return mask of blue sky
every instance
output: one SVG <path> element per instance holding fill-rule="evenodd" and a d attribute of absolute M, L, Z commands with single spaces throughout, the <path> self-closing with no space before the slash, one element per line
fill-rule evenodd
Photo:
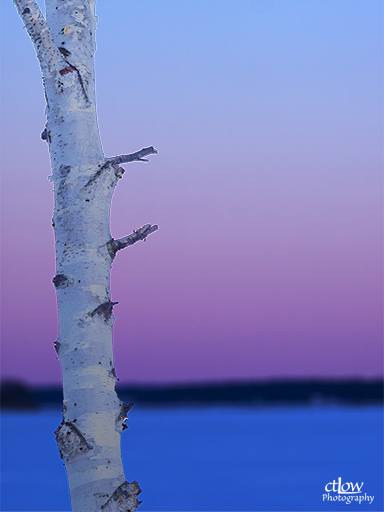
<path fill-rule="evenodd" d="M 117 375 L 124 381 L 177 381 L 262 378 L 285 376 L 377 376 L 382 374 L 382 26 L 383 2 L 379 0 L 219 0 L 143 0 L 139 1 L 97 0 L 96 69 L 97 108 L 101 138 L 106 157 L 131 152 L 153 144 L 160 152 L 147 164 L 130 164 L 113 197 L 111 228 L 115 239 L 148 222 L 161 227 L 147 242 L 125 250 L 114 262 L 112 277 L 112 299 L 120 303 L 115 309 L 115 346 Z M 3 376 L 24 378 L 34 382 L 59 382 L 61 373 L 52 345 L 57 336 L 55 296 L 51 280 L 55 272 L 51 222 L 53 203 L 47 146 L 39 137 L 45 125 L 44 100 L 40 72 L 31 44 L 11 1 L 2 3 L 2 66 L 3 322 Z M 37 352 L 40 362 L 31 368 L 30 362 Z"/>

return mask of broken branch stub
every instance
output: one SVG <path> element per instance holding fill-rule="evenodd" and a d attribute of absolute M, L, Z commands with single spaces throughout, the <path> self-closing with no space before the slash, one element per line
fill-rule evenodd
<path fill-rule="evenodd" d="M 108 160 L 109 163 L 116 164 L 126 163 L 134 161 L 142 161 L 146 162 L 149 160 L 143 157 L 153 154 L 157 154 L 157 150 L 152 146 L 150 146 L 134 153 L 125 155 L 122 155 L 110 158 Z"/>
<path fill-rule="evenodd" d="M 88 181 L 84 187 L 84 189 L 95 182 L 102 174 L 104 170 L 110 166 L 114 168 L 116 177 L 119 179 L 121 178 L 125 171 L 123 168 L 119 168 L 119 164 L 124 163 L 128 163 L 134 161 L 141 161 L 148 162 L 148 160 L 143 157 L 153 154 L 157 154 L 157 150 L 152 146 L 150 146 L 134 153 L 130 154 L 107 158 L 104 163 Z"/>
<path fill-rule="evenodd" d="M 113 259 L 118 251 L 141 240 L 146 240 L 147 236 L 152 233 L 158 230 L 158 225 L 147 224 L 135 231 L 131 234 L 127 236 L 120 239 L 113 239 L 109 241 L 107 245 L 109 253 Z"/>

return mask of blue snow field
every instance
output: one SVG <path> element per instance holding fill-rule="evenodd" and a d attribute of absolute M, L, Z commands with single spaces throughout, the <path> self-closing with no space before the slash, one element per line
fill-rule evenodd
<path fill-rule="evenodd" d="M 130 414 L 129 429 L 123 433 L 123 455 L 128 481 L 137 480 L 142 488 L 140 511 L 335 511 L 342 510 L 383 511 L 383 410 L 379 407 L 308 407 L 266 407 L 146 408 L 135 407 Z M 46 410 L 33 413 L 3 413 L 1 427 L 1 511 L 69 511 L 70 507 L 65 470 L 57 450 L 53 432 L 61 420 L 60 410 Z M 361 502 L 332 501 L 342 495 L 332 491 L 334 479 L 337 485 L 339 477 L 346 490 L 349 483 L 362 485 L 360 497 L 374 496 L 372 504 L 368 498 Z M 324 491 L 327 484 L 331 492 Z"/>

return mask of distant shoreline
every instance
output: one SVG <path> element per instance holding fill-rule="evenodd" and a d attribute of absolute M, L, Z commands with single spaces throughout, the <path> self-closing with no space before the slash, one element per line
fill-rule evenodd
<path fill-rule="evenodd" d="M 383 395 L 384 384 L 383 379 L 276 379 L 240 382 L 238 381 L 202 383 L 156 385 L 152 384 L 144 385 L 117 383 L 116 387 L 119 397 L 126 402 L 149 406 L 179 406 L 184 404 L 209 405 L 269 405 L 291 405 L 300 404 L 313 405 L 320 404 L 380 405 L 384 404 Z M 0 384 L 1 396 L 0 406 L 2 410 L 17 409 L 37 409 L 41 407 L 60 406 L 62 402 L 62 389 L 58 386 L 45 387 L 41 386 L 29 386 L 24 383 L 15 381 L 5 381 Z"/>

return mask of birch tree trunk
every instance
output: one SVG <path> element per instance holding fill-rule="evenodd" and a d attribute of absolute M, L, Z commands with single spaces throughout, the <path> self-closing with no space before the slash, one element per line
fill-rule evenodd
<path fill-rule="evenodd" d="M 55 432 L 60 454 L 65 462 L 73 511 L 135 511 L 140 502 L 137 497 L 141 490 L 137 482 L 127 483 L 124 474 L 120 448 L 121 436 L 130 407 L 119 400 L 115 391 L 115 375 L 112 346 L 112 310 L 115 303 L 111 301 L 109 279 L 111 264 L 118 250 L 145 238 L 158 227 L 147 224 L 130 235 L 119 240 L 112 239 L 109 226 L 110 204 L 114 188 L 125 171 L 118 164 L 135 160 L 146 161 L 144 157 L 157 151 L 150 147 L 129 155 L 107 158 L 103 154 L 98 131 L 95 103 L 94 74 L 95 30 L 96 21 L 94 0 L 46 0 L 46 20 L 34 0 L 13 0 L 33 42 L 42 72 L 45 91 L 47 124 L 41 136 L 49 144 L 55 197 L 55 208 L 53 220 L 56 243 L 56 276 L 52 279 L 57 292 L 59 316 L 59 336 L 55 346 L 62 368 L 64 402 L 62 422 Z"/>

